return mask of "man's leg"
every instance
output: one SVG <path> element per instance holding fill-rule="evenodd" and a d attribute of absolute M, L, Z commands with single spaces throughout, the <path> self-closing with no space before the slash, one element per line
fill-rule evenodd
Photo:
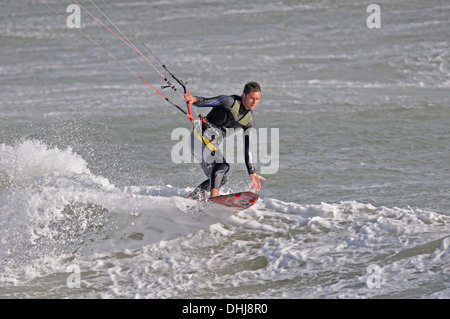
<path fill-rule="evenodd" d="M 208 177 L 208 179 L 204 181 L 194 189 L 194 190 L 188 197 L 189 199 L 198 200 L 205 200 L 208 198 L 208 194 L 210 191 L 210 180 Z"/>
<path fill-rule="evenodd" d="M 202 170 L 209 179 L 202 182 L 188 197 L 191 199 L 198 199 L 202 200 L 207 198 L 207 192 L 210 192 L 210 197 L 219 196 L 219 188 L 225 184 L 227 180 L 226 174 L 229 169 L 229 164 L 226 163 L 225 159 L 219 150 L 213 152 L 205 159 L 204 155 L 206 146 L 201 142 L 191 133 L 191 152 L 200 163 Z"/>
<path fill-rule="evenodd" d="M 226 182 L 227 180 L 227 176 L 226 174 L 229 169 L 229 164 L 225 163 L 216 163 L 213 168 L 211 172 L 210 179 L 210 187 L 211 191 L 210 193 L 210 197 L 215 197 L 220 195 L 219 190 Z"/>
<path fill-rule="evenodd" d="M 207 200 L 210 190 L 210 178 L 209 180 L 210 175 L 213 165 L 211 164 L 208 165 L 203 158 L 203 154 L 204 146 L 202 142 L 200 141 L 191 133 L 191 140 L 190 138 L 191 146 L 191 153 L 194 157 L 200 164 L 203 171 L 208 178 L 208 179 L 204 181 L 196 187 L 192 193 L 188 197 L 189 199 L 200 200 Z"/>

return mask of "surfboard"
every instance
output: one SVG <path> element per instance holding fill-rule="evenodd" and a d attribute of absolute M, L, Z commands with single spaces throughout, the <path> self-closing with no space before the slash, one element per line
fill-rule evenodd
<path fill-rule="evenodd" d="M 259 197 L 259 195 L 252 192 L 246 191 L 248 192 L 242 192 L 231 194 L 223 195 L 215 197 L 209 198 L 208 201 L 211 202 L 229 207 L 233 207 L 239 210 L 247 209 L 248 208 L 255 204 Z"/>

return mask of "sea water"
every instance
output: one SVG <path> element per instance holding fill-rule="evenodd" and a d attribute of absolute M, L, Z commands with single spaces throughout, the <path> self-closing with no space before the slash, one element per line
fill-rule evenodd
<path fill-rule="evenodd" d="M 172 150 L 179 141 L 170 138 L 175 129 L 192 127 L 186 116 L 139 79 L 39 1 L 4 1 L 0 13 L 0 298 L 450 298 L 450 108 L 449 4 L 442 1 L 377 1 L 378 11 L 366 10 L 372 2 L 356 1 L 201 1 L 197 0 L 153 1 L 106 1 L 94 2 L 138 46 L 135 34 L 184 82 L 191 94 L 208 97 L 224 94 L 241 94 L 245 82 L 258 81 L 262 88 L 262 98 L 254 113 L 256 127 L 279 132 L 278 140 L 268 146 L 267 154 L 279 159 L 277 170 L 264 176 L 259 201 L 251 208 L 237 213 L 185 199 L 196 185 L 206 179 L 198 164 L 173 162 Z M 144 59 L 80 9 L 80 29 L 157 89 L 166 83 Z M 232 162 L 224 194 L 252 189 L 244 163 Z M 66 8 L 74 2 L 47 1 L 64 19 L 74 13 Z M 184 108 L 182 97 L 166 88 L 162 92 Z M 78 3 L 97 16 L 102 17 L 89 0 Z M 266 163 L 259 155 L 254 158 L 259 173 Z M 139 50 L 149 57 L 153 57 L 140 45 Z M 196 108 L 204 116 L 209 109 Z"/>

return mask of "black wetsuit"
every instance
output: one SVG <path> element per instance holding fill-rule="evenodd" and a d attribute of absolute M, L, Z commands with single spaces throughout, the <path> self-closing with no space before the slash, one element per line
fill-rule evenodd
<path fill-rule="evenodd" d="M 255 173 L 255 168 L 252 162 L 252 157 L 250 149 L 251 142 L 250 129 L 254 127 L 253 110 L 248 110 L 244 107 L 240 96 L 234 95 L 230 96 L 222 95 L 212 98 L 196 97 L 198 101 L 194 104 L 199 107 L 213 107 L 206 117 L 206 123 L 202 123 L 202 130 L 203 141 L 197 136 L 191 135 L 191 149 L 192 153 L 199 161 L 202 168 L 208 179 L 202 182 L 189 196 L 195 199 L 203 199 L 208 198 L 211 188 L 219 188 L 224 185 L 227 179 L 226 173 L 229 171 L 229 165 L 219 150 L 211 151 L 209 149 L 211 157 L 205 159 L 204 152 L 206 145 L 205 140 L 217 144 L 221 142 L 216 139 L 214 132 L 218 132 L 217 136 L 226 137 L 227 129 L 237 129 L 242 128 L 244 131 L 244 147 L 245 163 L 249 174 Z M 195 147 L 198 143 L 202 143 L 201 147 Z M 202 153 L 198 154 L 200 148 Z"/>

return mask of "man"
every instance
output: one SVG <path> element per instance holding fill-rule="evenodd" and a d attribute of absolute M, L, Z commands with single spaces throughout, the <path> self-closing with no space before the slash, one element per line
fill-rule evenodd
<path fill-rule="evenodd" d="M 210 192 L 209 197 L 215 197 L 220 195 L 219 191 L 220 187 L 224 185 L 227 179 L 226 173 L 229 171 L 229 165 L 219 150 L 214 147 L 220 143 L 216 137 L 219 136 L 226 137 L 227 129 L 235 129 L 242 128 L 244 131 L 245 162 L 250 179 L 254 188 L 258 190 L 261 188 L 261 181 L 266 179 L 256 173 L 252 160 L 250 148 L 250 128 L 254 127 L 253 110 L 259 103 L 261 95 L 261 89 L 259 84 L 255 82 L 249 82 L 245 86 L 241 96 L 234 95 L 230 96 L 225 95 L 209 98 L 194 96 L 188 93 L 185 96 L 186 101 L 199 107 L 213 107 L 206 117 L 206 123 L 202 123 L 201 128 L 194 129 L 193 134 L 191 134 L 191 150 L 193 154 L 200 162 L 202 168 L 208 179 L 201 183 L 189 196 L 189 198 L 198 200 L 206 199 L 208 191 Z M 205 152 L 206 147 L 210 148 Z M 209 156 L 205 156 L 209 152 Z"/>

